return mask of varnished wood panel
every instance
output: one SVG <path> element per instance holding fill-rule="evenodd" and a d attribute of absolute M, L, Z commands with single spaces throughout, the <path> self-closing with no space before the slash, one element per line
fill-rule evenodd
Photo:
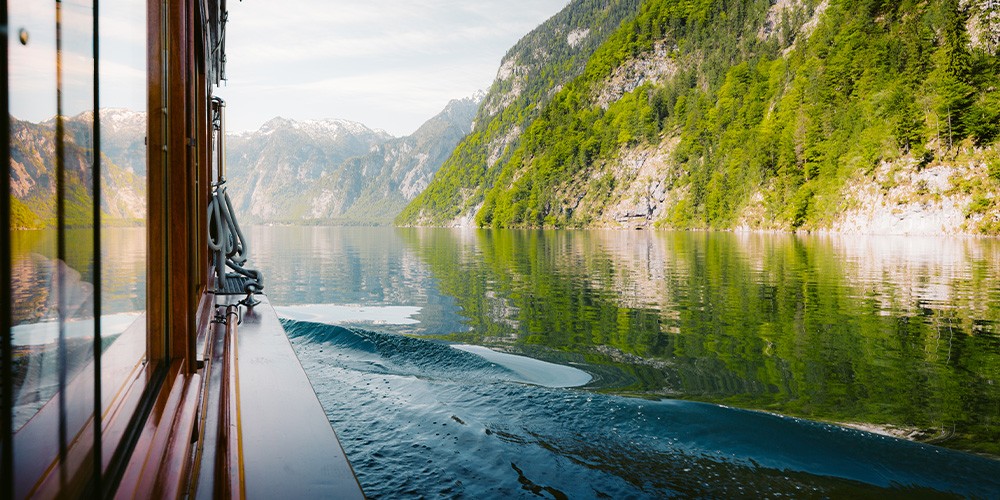
<path fill-rule="evenodd" d="M 167 214 L 165 209 L 167 184 L 166 169 L 165 89 L 163 84 L 166 76 L 162 55 L 164 47 L 163 39 L 166 32 L 161 1 L 151 0 L 147 2 L 147 171 L 147 195 L 148 199 L 147 222 L 147 359 L 154 364 L 166 356 L 166 291 L 167 275 L 166 266 L 167 250 L 166 241 Z"/>
<path fill-rule="evenodd" d="M 168 95 L 167 123 L 168 131 L 168 153 L 166 173 L 168 187 L 166 209 L 168 215 L 167 306 L 170 313 L 168 318 L 168 350 L 170 358 L 186 358 L 191 344 L 185 340 L 193 322 L 189 298 L 191 290 L 188 268 L 189 253 L 190 213 L 188 201 L 190 176 L 187 151 L 188 94 L 187 87 L 189 52 L 187 48 L 190 39 L 186 1 L 174 1 L 167 4 L 168 33 L 167 69 L 169 76 L 166 83 Z"/>

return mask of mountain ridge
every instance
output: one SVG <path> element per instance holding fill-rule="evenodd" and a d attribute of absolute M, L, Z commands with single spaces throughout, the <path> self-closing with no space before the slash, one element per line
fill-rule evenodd
<path fill-rule="evenodd" d="M 617 27 L 623 20 L 635 15 L 640 2 L 636 0 L 574 0 L 562 10 L 523 37 L 503 57 L 495 79 L 477 111 L 474 129 L 459 144 L 442 166 L 434 181 L 401 212 L 394 223 L 402 225 L 463 225 L 471 222 L 471 215 L 483 202 L 486 188 L 509 160 L 520 139 L 521 132 L 539 113 L 546 103 L 559 89 L 582 71 L 589 56 Z"/>
<path fill-rule="evenodd" d="M 52 224 L 56 209 L 54 118 L 37 124 L 10 117 L 11 129 L 11 161 L 9 166 L 11 177 L 11 197 L 17 200 L 19 226 L 26 228 L 33 228 Z M 66 180 L 66 220 L 68 225 L 87 225 L 92 223 L 92 163 L 91 132 L 83 125 L 90 115 L 84 113 L 65 119 L 66 137 L 64 145 Z M 101 210 L 105 216 L 120 223 L 131 223 L 145 217 L 144 203 L 145 193 L 144 175 L 138 174 L 129 166 L 123 167 L 118 164 L 120 151 L 110 146 L 107 152 L 102 151 L 102 164 L 103 168 Z M 114 134 L 120 130 L 108 126 L 109 144 L 118 144 Z"/>
<path fill-rule="evenodd" d="M 241 221 L 246 223 L 351 224 L 388 224 L 403 206 L 428 184 L 445 157 L 470 129 L 479 98 L 455 99 L 410 135 L 401 137 L 346 119 L 298 120 L 276 117 L 266 122 L 256 131 L 227 134 L 227 188 Z M 101 109 L 102 141 L 102 215 L 128 224 L 140 223 L 145 216 L 145 113 L 116 108 Z M 54 118 L 35 124 L 11 117 L 12 139 L 11 181 L 17 228 L 34 228 L 52 224 L 55 212 Z M 92 112 L 85 112 L 65 119 L 67 171 L 67 205 L 70 224 L 90 224 Z"/>
<path fill-rule="evenodd" d="M 229 192 L 238 213 L 250 222 L 314 224 L 329 223 L 358 224 L 388 224 L 409 200 L 429 182 L 445 156 L 470 129 L 477 101 L 471 97 L 453 100 L 437 115 L 431 118 L 409 136 L 393 137 L 385 131 L 370 128 L 357 122 L 339 119 L 311 120 L 271 119 L 256 132 L 244 132 L 228 137 L 227 154 Z"/>
<path fill-rule="evenodd" d="M 472 225 L 502 227 L 644 227 L 872 232 L 907 234 L 976 233 L 996 234 L 1000 229 L 1000 161 L 997 149 L 1000 118 L 999 12 L 958 0 L 864 2 L 851 0 L 711 1 L 674 2 L 647 0 L 587 57 L 585 69 L 567 83 L 551 87 L 552 95 L 534 109 L 498 98 L 506 89 L 494 87 L 483 103 L 507 104 L 500 113 L 532 115 L 517 128 L 505 161 L 494 163 L 458 150 L 427 190 L 402 212 L 396 223 L 403 225 Z M 501 74 L 518 73 L 502 63 Z M 567 9 L 581 8 L 585 3 L 573 2 Z"/>

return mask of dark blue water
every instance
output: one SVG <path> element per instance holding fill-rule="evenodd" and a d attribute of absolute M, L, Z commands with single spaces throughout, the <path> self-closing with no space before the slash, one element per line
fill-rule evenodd
<path fill-rule="evenodd" d="M 475 354 L 460 351 L 438 342 L 384 333 L 305 322 L 285 321 L 286 329 L 368 496 L 375 498 L 441 497 L 458 498 L 544 497 L 549 498 L 776 497 L 853 497 L 935 495 L 994 498 L 1000 495 L 1000 461 L 827 424 L 704 403 L 676 400 L 645 400 L 597 393 L 582 389 L 551 388 L 517 382 L 512 372 Z"/>

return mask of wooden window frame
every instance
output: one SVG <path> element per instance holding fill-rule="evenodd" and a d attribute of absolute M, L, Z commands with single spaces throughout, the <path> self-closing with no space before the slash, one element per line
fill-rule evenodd
<path fill-rule="evenodd" d="M 53 399 L 15 435 L 12 428 L 12 377 L 3 377 L 3 436 L 10 438 L 13 446 L 0 446 L 1 498 L 18 498 L 26 496 L 61 497 L 72 493 L 103 496 L 130 492 L 137 496 L 177 497 L 186 489 L 191 442 L 202 384 L 196 349 L 199 333 L 208 331 L 214 311 L 214 295 L 208 292 L 210 267 L 206 243 L 207 225 L 205 210 L 211 195 L 211 131 L 209 75 L 218 75 L 218 62 L 212 61 L 204 25 L 208 9 L 224 9 L 224 0 L 147 0 L 147 312 L 114 342 L 101 357 L 100 374 L 92 362 L 63 389 L 76 395 L 65 418 L 71 439 L 64 452 L 39 445 L 61 416 Z M 98 440 L 94 424 L 94 377 L 100 377 L 102 410 Z M 10 287 L 10 246 L 4 244 L 2 284 Z M 9 173 L 5 168 L 4 198 L 0 206 L 0 215 L 9 217 Z M 0 312 L 3 329 L 11 330 L 10 304 L 4 303 Z M 11 359 L 11 338 L 6 334 L 1 346 L 5 363 Z M 4 109 L 8 108 L 8 83 L 5 77 L 2 88 Z M 93 464 L 97 442 L 101 447 L 99 468 Z M 7 37 L 3 37 L 3 66 L 7 68 Z M 95 485 L 93 471 L 100 470 L 103 481 Z M 6 5 L 4 1 L 0 21 L 7 25 Z M 9 158 L 9 144 L 4 144 L 3 156 Z M 9 138 L 9 122 L 3 124 Z"/>

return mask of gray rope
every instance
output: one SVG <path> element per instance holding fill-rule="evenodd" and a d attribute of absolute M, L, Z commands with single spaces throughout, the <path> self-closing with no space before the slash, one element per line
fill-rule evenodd
<path fill-rule="evenodd" d="M 259 271 L 244 267 L 248 257 L 248 249 L 245 236 L 236 219 L 231 200 L 226 192 L 225 186 L 220 184 L 215 189 L 207 210 L 207 214 L 209 222 L 208 233 L 208 245 L 213 254 L 213 262 L 220 290 L 226 290 L 227 279 L 242 276 L 249 279 L 245 286 L 243 291 L 249 294 L 260 292 L 263 288 L 263 277 Z M 226 268 L 231 269 L 235 273 L 229 273 Z"/>

